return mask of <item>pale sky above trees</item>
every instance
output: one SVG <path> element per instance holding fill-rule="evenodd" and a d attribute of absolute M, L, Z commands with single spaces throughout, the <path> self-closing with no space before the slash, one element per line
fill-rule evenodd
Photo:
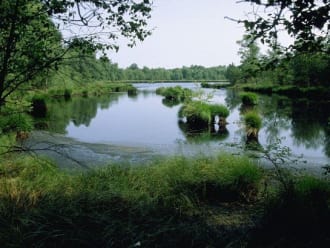
<path fill-rule="evenodd" d="M 237 3 L 233 0 L 154 0 L 154 7 L 150 21 L 150 28 L 155 28 L 152 35 L 142 42 L 138 42 L 136 47 L 132 48 L 127 47 L 123 42 L 119 41 L 120 48 L 118 53 L 109 52 L 109 57 L 113 62 L 118 63 L 120 67 L 126 67 L 133 63 L 137 63 L 140 67 L 147 66 L 152 68 L 159 67 L 171 68 L 184 66 L 197 65 L 209 66 L 226 65 L 233 63 L 238 64 L 240 59 L 238 53 L 239 46 L 236 42 L 242 39 L 244 32 L 244 26 L 224 18 L 227 16 L 234 18 L 243 18 L 247 12 L 251 11 L 250 5 L 245 3 Z"/>

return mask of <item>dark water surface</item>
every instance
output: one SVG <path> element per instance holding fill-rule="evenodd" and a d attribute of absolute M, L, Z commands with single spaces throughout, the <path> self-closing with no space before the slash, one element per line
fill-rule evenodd
<path fill-rule="evenodd" d="M 156 87 L 179 85 L 172 83 L 158 83 L 156 84 L 135 84 L 139 92 L 134 96 L 129 96 L 125 93 L 115 93 L 108 96 L 81 98 L 74 98 L 69 101 L 54 100 L 48 104 L 49 114 L 46 120 L 39 120 L 38 126 L 45 131 L 35 132 L 31 142 L 40 143 L 50 139 L 54 142 L 69 144 L 67 154 L 90 164 L 104 163 L 113 160 L 119 160 L 124 157 L 131 161 L 135 160 L 142 161 L 151 154 L 155 155 L 169 155 L 178 154 L 189 155 L 204 154 L 209 155 L 224 150 L 245 152 L 245 131 L 241 119 L 242 114 L 245 110 L 240 103 L 239 93 L 229 89 L 203 90 L 207 93 L 211 93 L 213 97 L 208 101 L 224 104 L 230 109 L 230 115 L 227 119 L 228 124 L 225 132 L 211 132 L 207 130 L 192 133 L 178 117 L 179 106 L 165 101 L 162 97 L 155 94 Z M 285 97 L 274 95 L 272 96 L 259 96 L 259 103 L 257 109 L 263 120 L 263 126 L 259 133 L 259 141 L 261 146 L 265 147 L 281 140 L 280 146 L 288 146 L 295 156 L 303 155 L 303 159 L 307 160 L 309 165 L 319 166 L 330 162 L 330 128 L 327 122 L 330 115 L 330 102 L 312 101 L 305 99 L 297 99 L 291 100 Z M 192 83 L 181 83 L 182 86 L 196 90 L 200 90 L 199 85 Z"/>

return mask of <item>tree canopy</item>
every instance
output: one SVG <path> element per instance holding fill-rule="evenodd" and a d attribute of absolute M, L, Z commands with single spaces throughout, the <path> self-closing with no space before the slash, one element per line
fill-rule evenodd
<path fill-rule="evenodd" d="M 82 47 L 89 50 L 108 49 L 118 49 L 115 40 L 121 37 L 127 38 L 130 46 L 134 45 L 137 39 L 142 40 L 151 33 L 146 26 L 151 11 L 152 3 L 148 0 L 135 1 L 131 0 L 112 1 L 108 0 L 2 0 L 0 6 L 0 106 L 4 104 L 7 98 L 19 88 L 36 78 L 49 69 L 55 68 L 71 48 Z"/>
<path fill-rule="evenodd" d="M 278 45 L 278 39 L 281 32 L 284 32 L 294 39 L 293 43 L 288 49 L 289 52 L 293 51 L 314 52 L 319 51 L 327 53 L 329 52 L 330 4 L 329 0 L 245 0 L 241 2 L 249 2 L 255 7 L 253 12 L 250 13 L 250 19 L 243 20 L 239 20 L 239 22 L 244 23 L 246 29 L 253 39 L 259 39 L 260 37 L 261 42 L 269 45 L 273 47 Z"/>

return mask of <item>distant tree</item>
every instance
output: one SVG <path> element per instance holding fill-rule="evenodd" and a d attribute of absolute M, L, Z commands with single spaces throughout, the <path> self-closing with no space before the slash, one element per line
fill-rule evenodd
<path fill-rule="evenodd" d="M 260 68 L 260 49 L 255 40 L 251 40 L 251 36 L 245 35 L 242 40 L 237 43 L 241 46 L 238 53 L 240 55 L 241 61 L 240 69 L 242 72 L 243 77 L 245 82 L 249 79 L 255 77 L 258 72 Z"/>
<path fill-rule="evenodd" d="M 139 68 L 137 64 L 135 63 L 132 64 L 127 68 L 133 70 L 138 70 Z"/>
<path fill-rule="evenodd" d="M 240 68 L 234 65 L 235 64 L 230 64 L 227 68 L 225 73 L 225 77 L 233 84 L 237 83 L 241 79 L 242 75 Z"/>
<path fill-rule="evenodd" d="M 142 40 L 151 33 L 146 29 L 147 20 L 150 16 L 152 3 L 148 0 L 139 1 L 127 0 L 108 1 L 104 0 L 1 0 L 0 6 L 0 107 L 4 104 L 7 98 L 13 93 L 38 77 L 47 70 L 57 68 L 59 63 L 71 48 L 81 47 L 88 51 L 93 51 L 103 49 L 119 49 L 115 42 L 119 36 L 127 38 L 130 46 L 135 44 L 136 39 Z M 61 35 L 59 30 L 70 30 Z"/>

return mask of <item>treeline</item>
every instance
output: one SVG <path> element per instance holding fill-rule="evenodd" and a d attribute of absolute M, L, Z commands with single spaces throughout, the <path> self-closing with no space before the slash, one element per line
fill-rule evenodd
<path fill-rule="evenodd" d="M 306 88 L 315 87 L 321 87 L 326 88 L 330 87 L 330 58 L 329 54 L 320 52 L 296 52 L 286 56 L 283 51 L 270 51 L 266 54 L 261 54 L 260 49 L 256 43 L 251 43 L 243 38 L 243 41 L 240 42 L 241 46 L 239 53 L 241 57 L 241 63 L 239 66 L 229 65 L 225 74 L 229 81 L 235 84 L 252 84 L 261 85 L 284 86 L 293 86 Z"/>
<path fill-rule="evenodd" d="M 93 54 L 78 55 L 78 53 L 71 53 L 58 68 L 58 70 L 50 72 L 48 75 L 45 75 L 44 79 L 38 82 L 46 86 L 69 87 L 73 85 L 79 85 L 88 83 L 92 83 L 96 81 L 147 81 L 181 81 L 185 80 L 190 81 L 198 80 L 203 81 L 210 81 L 225 80 L 226 66 L 219 66 L 206 68 L 202 66 L 193 65 L 189 67 L 185 67 L 172 69 L 158 68 L 149 68 L 147 67 L 139 68 L 137 64 L 133 64 L 126 69 L 119 68 L 118 64 L 112 62 L 105 56 L 98 58 Z"/>

